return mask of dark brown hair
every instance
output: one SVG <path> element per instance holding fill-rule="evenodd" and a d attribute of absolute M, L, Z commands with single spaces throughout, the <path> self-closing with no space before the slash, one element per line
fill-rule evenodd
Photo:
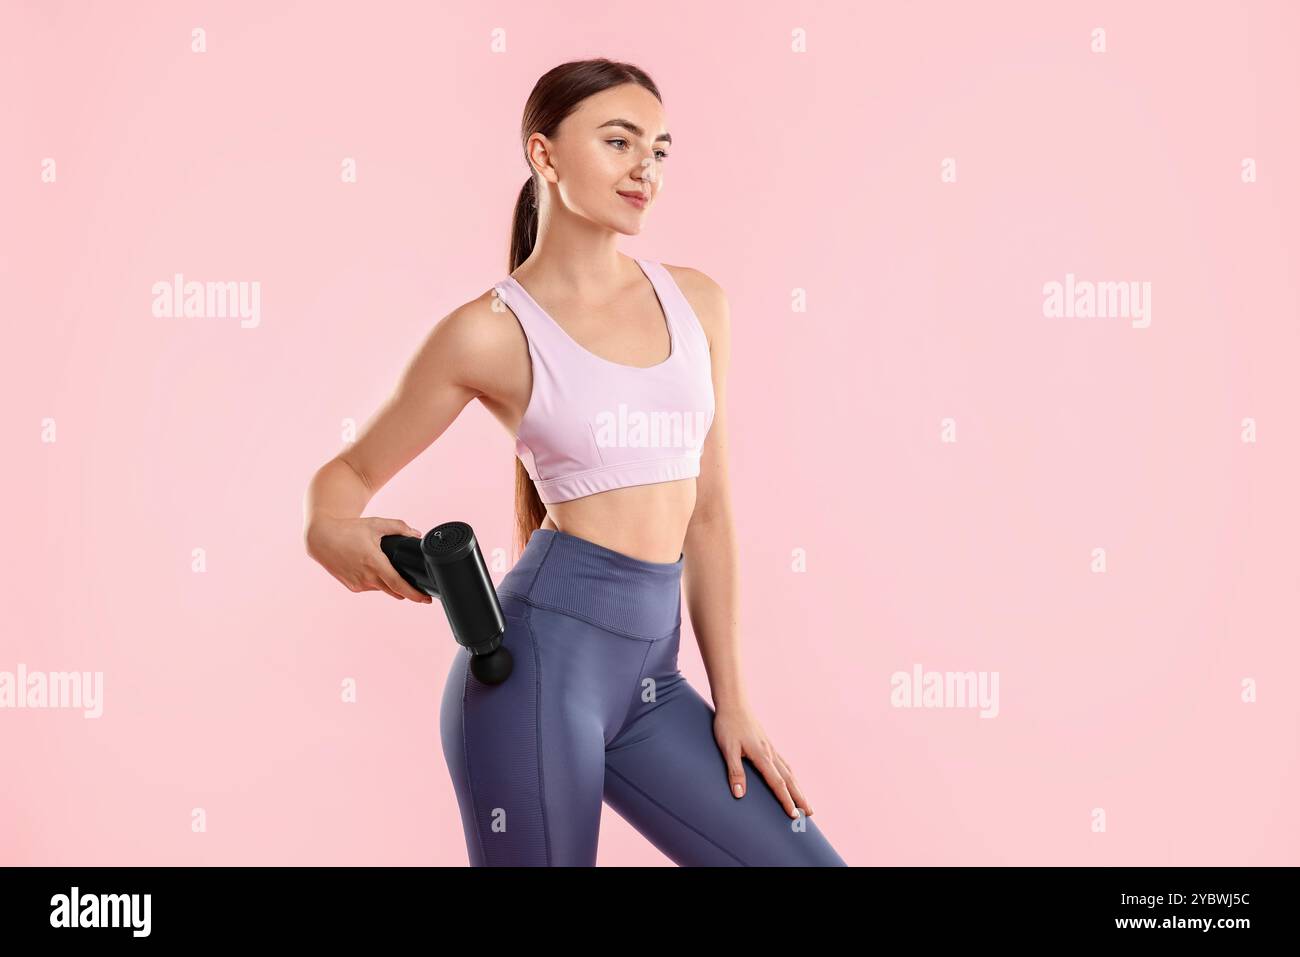
<path fill-rule="evenodd" d="M 521 125 L 521 142 L 525 147 L 534 131 L 550 138 L 555 136 L 559 125 L 586 97 L 626 83 L 635 83 L 645 88 L 662 102 L 658 87 L 645 72 L 633 65 L 604 58 L 568 62 L 552 68 L 537 81 L 525 105 Z M 507 271 L 512 273 L 531 253 L 537 240 L 539 183 L 538 175 L 529 162 L 529 176 L 519 193 L 514 209 Z M 546 510 L 522 462 L 516 456 L 515 529 L 517 550 L 522 551 L 533 531 L 540 527 L 546 516 Z"/>

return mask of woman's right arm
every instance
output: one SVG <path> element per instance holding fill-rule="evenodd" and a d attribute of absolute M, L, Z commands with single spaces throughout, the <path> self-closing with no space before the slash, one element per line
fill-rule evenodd
<path fill-rule="evenodd" d="M 434 599 L 407 584 L 378 546 L 381 538 L 387 534 L 423 535 L 399 519 L 360 517 L 368 502 L 393 476 L 438 438 L 471 400 L 493 385 L 480 379 L 479 370 L 490 369 L 501 359 L 499 350 L 510 348 L 499 323 L 491 322 L 492 310 L 484 304 L 488 294 L 450 313 L 436 324 L 405 368 L 394 391 L 351 446 L 344 449 L 315 473 L 304 499 L 304 543 L 308 554 L 351 591 L 381 590 L 395 597 L 430 603 Z"/>

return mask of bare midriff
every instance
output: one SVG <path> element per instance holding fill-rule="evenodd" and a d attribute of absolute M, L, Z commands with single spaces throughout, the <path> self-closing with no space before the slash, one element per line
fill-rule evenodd
<path fill-rule="evenodd" d="M 685 534 L 694 510 L 696 494 L 696 477 L 620 488 L 546 506 L 548 513 L 541 526 L 570 534 L 644 561 L 666 563 L 676 562 L 681 555 Z"/>

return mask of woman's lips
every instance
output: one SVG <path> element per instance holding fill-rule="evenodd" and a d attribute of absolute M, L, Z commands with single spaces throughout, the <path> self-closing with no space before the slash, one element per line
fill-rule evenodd
<path fill-rule="evenodd" d="M 639 209 L 644 209 L 647 202 L 647 198 L 643 193 L 637 192 L 630 192 L 618 191 L 619 195 Z"/>

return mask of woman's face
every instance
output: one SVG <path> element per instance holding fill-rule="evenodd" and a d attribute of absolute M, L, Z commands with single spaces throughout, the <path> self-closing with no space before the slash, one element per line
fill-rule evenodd
<path fill-rule="evenodd" d="M 562 121 L 552 141 L 536 133 L 529 144 L 533 161 L 546 180 L 547 187 L 573 213 L 623 234 L 639 234 L 645 217 L 663 187 L 663 172 L 671 141 L 667 133 L 662 103 L 639 84 L 627 83 L 590 96 Z"/>

